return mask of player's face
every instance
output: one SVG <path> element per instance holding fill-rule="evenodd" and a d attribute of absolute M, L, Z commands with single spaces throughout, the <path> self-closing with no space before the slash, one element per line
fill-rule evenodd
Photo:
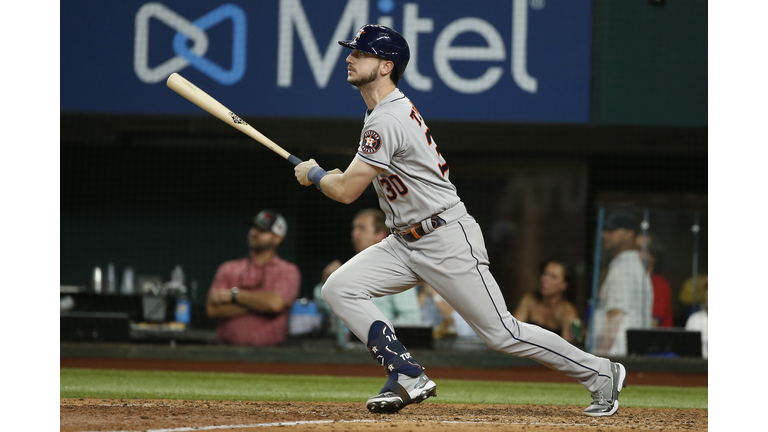
<path fill-rule="evenodd" d="M 367 248 L 379 242 L 386 237 L 386 233 L 377 232 L 375 228 L 373 216 L 368 214 L 364 214 L 354 219 L 352 225 L 352 243 L 355 250 L 358 253 Z"/>
<path fill-rule="evenodd" d="M 377 56 L 357 50 L 354 50 L 346 59 L 348 66 L 348 75 L 347 80 L 352 86 L 360 87 L 375 81 L 379 75 L 379 68 L 383 60 Z"/>
<path fill-rule="evenodd" d="M 567 284 L 565 280 L 564 269 L 562 264 L 551 262 L 546 265 L 540 278 L 541 288 L 541 293 L 545 298 L 555 294 L 560 294 L 567 288 Z"/>
<path fill-rule="evenodd" d="M 280 242 L 281 238 L 272 232 L 253 226 L 249 231 L 247 238 L 250 250 L 258 253 L 267 250 L 275 249 Z"/>

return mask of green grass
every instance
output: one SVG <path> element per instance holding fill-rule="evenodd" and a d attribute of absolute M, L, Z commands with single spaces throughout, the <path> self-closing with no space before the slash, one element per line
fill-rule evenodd
<path fill-rule="evenodd" d="M 67 398 L 152 399 L 207 400 L 303 401 L 363 402 L 383 386 L 384 378 L 374 378 L 290 375 L 117 370 L 97 369 L 77 369 L 61 368 L 60 373 L 60 397 Z M 438 383 L 438 398 L 429 399 L 427 403 L 459 403 L 561 405 L 586 406 L 592 401 L 588 393 L 580 384 L 530 383 L 441 379 Z M 644 408 L 708 408 L 708 388 L 702 387 L 629 386 L 621 392 L 621 406 Z"/>

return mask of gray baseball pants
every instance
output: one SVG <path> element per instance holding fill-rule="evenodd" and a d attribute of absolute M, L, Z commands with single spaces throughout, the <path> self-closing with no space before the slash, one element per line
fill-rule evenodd
<path fill-rule="evenodd" d="M 575 378 L 591 392 L 600 389 L 611 376 L 610 360 L 587 353 L 572 345 L 556 334 L 536 326 L 518 321 L 508 310 L 498 285 L 489 270 L 489 261 L 481 230 L 474 218 L 465 213 L 414 242 L 407 242 L 394 234 L 358 254 L 334 272 L 323 286 L 322 294 L 327 303 L 361 341 L 366 343 L 372 322 L 382 321 L 396 331 L 390 322 L 372 302 L 370 298 L 395 294 L 424 282 L 430 284 L 464 319 L 485 342 L 494 350 L 534 360 L 567 376 Z"/>

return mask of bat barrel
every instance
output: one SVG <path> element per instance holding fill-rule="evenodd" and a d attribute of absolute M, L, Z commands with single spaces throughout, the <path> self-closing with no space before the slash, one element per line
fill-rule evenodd
<path fill-rule="evenodd" d="M 300 159 L 292 155 L 262 134 L 214 98 L 187 80 L 177 73 L 173 73 L 168 78 L 166 83 L 168 87 L 198 106 L 233 127 L 248 135 L 252 138 L 264 145 L 287 160 L 295 166 L 302 162 Z"/>

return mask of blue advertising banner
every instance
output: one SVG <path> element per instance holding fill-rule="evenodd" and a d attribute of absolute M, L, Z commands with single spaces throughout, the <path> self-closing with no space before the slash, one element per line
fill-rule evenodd
<path fill-rule="evenodd" d="M 205 114 L 202 110 L 165 87 L 166 78 L 176 71 L 241 116 L 340 118 L 362 118 L 366 108 L 357 90 L 346 82 L 346 56 L 351 52 L 336 42 L 351 39 L 362 24 L 376 22 L 395 28 L 409 41 L 411 60 L 399 86 L 427 118 L 447 120 L 587 123 L 589 116 L 592 0 L 436 0 L 401 2 L 393 0 L 284 0 L 233 2 L 166 0 L 159 2 L 124 1 L 116 2 L 81 1 L 61 3 L 61 112 L 94 113 L 146 113 Z"/>

